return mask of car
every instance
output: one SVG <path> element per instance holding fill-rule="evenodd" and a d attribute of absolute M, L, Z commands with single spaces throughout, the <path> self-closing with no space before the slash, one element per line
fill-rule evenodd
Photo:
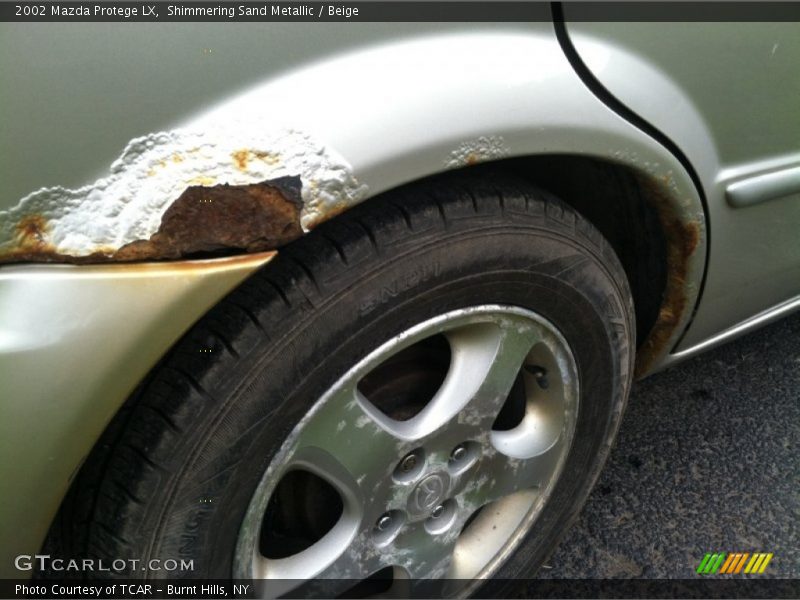
<path fill-rule="evenodd" d="M 0 403 L 0 480 L 0 573 L 9 578 L 270 580 L 269 594 L 306 593 L 322 581 L 326 595 L 397 587 L 411 595 L 507 595 L 517 579 L 533 577 L 581 509 L 610 451 L 633 382 L 789 313 L 800 305 L 800 110 L 800 37 L 797 22 L 581 19 L 577 6 L 554 4 L 539 21 L 475 23 L 276 22 L 0 23 L 0 65 L 4 109 L 0 115 Z"/>

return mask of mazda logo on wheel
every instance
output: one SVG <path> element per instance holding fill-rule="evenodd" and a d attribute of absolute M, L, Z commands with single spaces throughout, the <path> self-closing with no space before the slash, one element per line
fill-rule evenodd
<path fill-rule="evenodd" d="M 430 510 L 442 502 L 446 494 L 449 479 L 445 474 L 439 473 L 433 473 L 422 480 L 416 487 L 411 496 L 410 501 L 414 512 L 425 512 Z"/>

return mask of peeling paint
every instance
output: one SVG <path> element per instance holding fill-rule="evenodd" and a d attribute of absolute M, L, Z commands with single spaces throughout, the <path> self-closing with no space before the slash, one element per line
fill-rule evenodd
<path fill-rule="evenodd" d="M 373 420 L 367 415 L 362 415 L 356 419 L 355 424 L 354 424 L 356 428 L 363 428 L 368 425 L 373 423 Z"/>
<path fill-rule="evenodd" d="M 502 136 L 492 135 L 494 136 L 482 136 L 472 140 L 463 142 L 454 150 L 453 150 L 445 161 L 446 168 L 458 168 L 499 159 L 512 155 Z"/>
<path fill-rule="evenodd" d="M 366 196 L 367 188 L 356 180 L 348 163 L 331 149 L 302 132 L 287 130 L 264 134 L 242 125 L 201 131 L 177 130 L 152 134 L 132 140 L 111 167 L 109 176 L 78 189 L 59 187 L 44 188 L 30 194 L 9 210 L 0 211 L 0 261 L 67 260 L 85 262 L 134 258 L 133 248 L 144 251 L 146 242 L 152 244 L 142 257 L 152 257 L 167 235 L 163 228 L 169 226 L 173 238 L 181 227 L 180 218 L 201 219 L 201 213 L 188 208 L 193 204 L 200 204 L 202 195 L 215 198 L 218 207 L 247 205 L 246 196 L 257 203 L 260 184 L 272 185 L 289 177 L 299 178 L 298 219 L 301 230 L 277 239 L 276 244 L 285 243 L 358 202 Z M 236 247 L 266 249 L 263 243 L 246 244 L 238 238 Z M 227 242 L 212 243 L 207 240 L 201 245 L 223 247 Z M 229 228 L 222 237 L 236 237 Z M 163 257 L 175 257 L 173 251 Z M 196 186 L 207 188 L 203 193 Z"/>

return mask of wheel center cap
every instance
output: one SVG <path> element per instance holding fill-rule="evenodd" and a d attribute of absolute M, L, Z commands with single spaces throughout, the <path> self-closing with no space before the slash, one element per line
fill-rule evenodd
<path fill-rule="evenodd" d="M 444 472 L 435 472 L 425 477 L 415 486 L 410 495 L 408 503 L 408 508 L 409 512 L 416 515 L 429 513 L 434 508 L 440 504 L 446 498 L 450 482 L 449 476 Z"/>

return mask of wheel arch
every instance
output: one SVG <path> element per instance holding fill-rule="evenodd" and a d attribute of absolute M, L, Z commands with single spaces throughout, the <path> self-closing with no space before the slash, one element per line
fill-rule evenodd
<path fill-rule="evenodd" d="M 705 223 L 701 215 L 687 209 L 687 204 L 670 195 L 663 185 L 669 181 L 625 163 L 616 162 L 608 158 L 575 153 L 544 153 L 502 159 L 442 172 L 392 188 L 389 193 L 401 188 L 412 188 L 433 177 L 440 180 L 500 176 L 511 176 L 549 192 L 578 211 L 600 231 L 616 252 L 625 270 L 633 294 L 637 323 L 637 348 L 636 377 L 642 377 L 657 369 L 662 358 L 671 351 L 691 312 L 699 280 L 693 277 L 698 253 L 703 254 Z M 378 201 L 383 194 L 378 194 L 365 202 Z"/>

